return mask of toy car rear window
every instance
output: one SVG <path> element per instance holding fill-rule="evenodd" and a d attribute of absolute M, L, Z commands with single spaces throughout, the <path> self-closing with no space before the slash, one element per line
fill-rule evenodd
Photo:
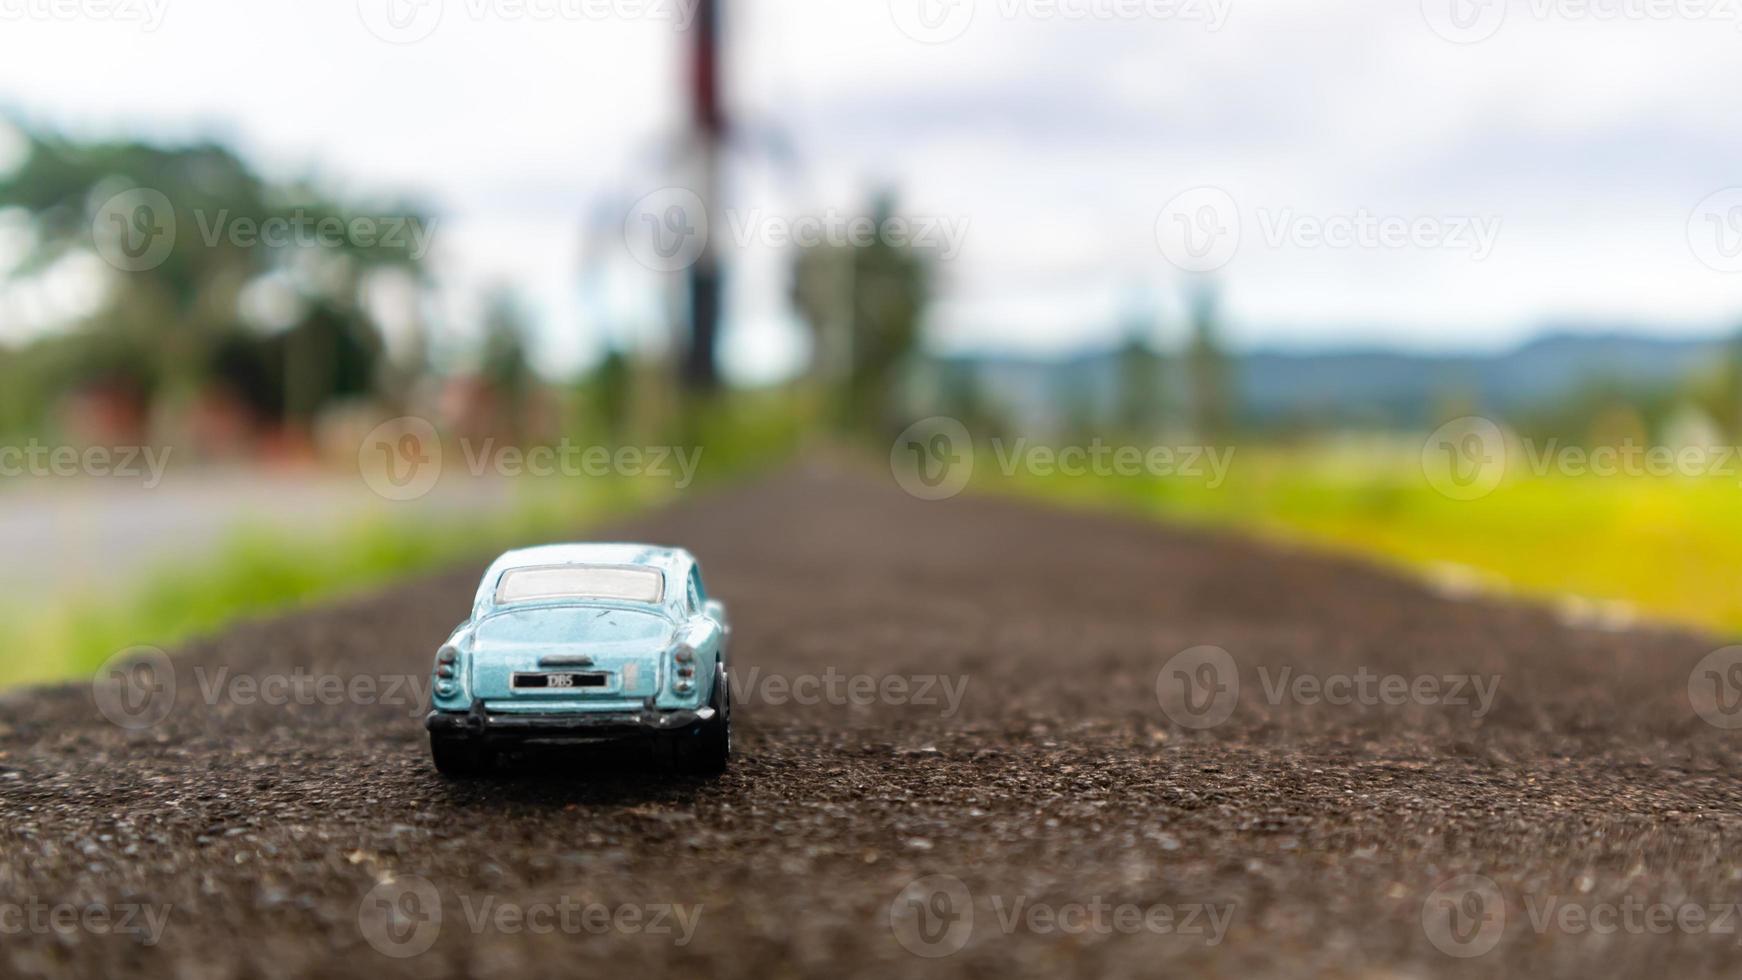
<path fill-rule="evenodd" d="M 557 599 L 593 599 L 658 604 L 663 599 L 664 575 L 653 569 L 619 566 L 562 565 L 512 569 L 501 576 L 496 593 L 496 602 L 500 604 Z"/>

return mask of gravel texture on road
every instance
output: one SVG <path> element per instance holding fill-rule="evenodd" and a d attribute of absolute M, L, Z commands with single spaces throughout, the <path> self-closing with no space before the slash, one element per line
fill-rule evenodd
<path fill-rule="evenodd" d="M 1730 681 L 1722 642 L 1686 631 L 1583 629 L 1531 605 L 1448 596 L 1355 560 L 993 497 L 912 500 L 873 470 L 812 463 L 623 522 L 593 536 L 688 546 L 732 612 L 736 759 L 716 781 L 648 770 L 636 750 L 529 754 L 479 782 L 451 783 L 434 773 L 421 721 L 431 656 L 466 611 L 481 565 L 227 631 L 174 653 L 173 710 L 159 723 L 129 729 L 106 719 L 90 684 L 12 692 L 0 717 L 0 974 L 111 977 L 683 977 L 1440 976 L 1733 976 L 1742 966 L 1742 781 L 1726 703 L 1694 705 L 1689 686 Z"/>

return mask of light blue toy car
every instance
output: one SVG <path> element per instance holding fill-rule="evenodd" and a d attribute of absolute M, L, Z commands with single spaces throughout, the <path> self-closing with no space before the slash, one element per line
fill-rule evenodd
<path fill-rule="evenodd" d="M 432 708 L 426 720 L 435 767 L 446 776 L 470 776 L 486 771 L 499 749 L 531 744 L 575 744 L 652 737 L 680 770 L 703 773 L 723 772 L 730 755 L 730 703 L 726 653 L 730 629 L 723 604 L 707 597 L 696 560 L 684 550 L 629 544 L 570 544 L 511 551 L 495 561 L 482 579 L 469 620 L 454 632 L 437 654 L 432 683 Z"/>

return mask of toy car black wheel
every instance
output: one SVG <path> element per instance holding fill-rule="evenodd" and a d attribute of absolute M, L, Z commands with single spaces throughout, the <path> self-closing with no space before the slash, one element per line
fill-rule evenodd
<path fill-rule="evenodd" d="M 703 775 L 714 775 L 724 772 L 728 766 L 731 752 L 730 707 L 730 693 L 723 669 L 716 676 L 715 690 L 710 702 L 716 713 L 694 733 L 680 739 L 674 748 L 675 764 L 681 771 Z"/>
<path fill-rule="evenodd" d="M 435 766 L 440 773 L 451 778 L 467 778 L 481 775 L 489 769 L 491 754 L 482 746 L 469 739 L 431 734 L 431 751 Z"/>

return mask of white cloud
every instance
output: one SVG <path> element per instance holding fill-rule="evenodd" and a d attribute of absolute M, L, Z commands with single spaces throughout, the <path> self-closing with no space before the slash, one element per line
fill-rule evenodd
<path fill-rule="evenodd" d="M 1498 252 L 1478 265 L 1428 251 L 1243 249 L 1222 275 L 1234 327 L 1243 340 L 1328 340 L 1382 330 L 1390 341 L 1448 344 L 1504 342 L 1553 317 L 1604 315 L 1679 330 L 1724 322 L 1738 306 L 1738 282 L 1700 266 L 1685 245 L 1685 219 L 1695 204 L 1737 178 L 1742 90 L 1731 82 L 1737 33 L 1731 23 L 1539 19 L 1518 3 L 1494 38 L 1471 46 L 1447 43 L 1428 29 L 1417 2 L 1237 0 L 1219 33 L 1190 22 L 1004 19 L 1000 0 L 978 0 L 973 24 L 951 44 L 921 45 L 904 36 L 883 1 L 739 0 L 728 5 L 731 96 L 741 128 L 731 159 L 746 204 L 797 211 L 860 206 L 871 187 L 894 183 L 912 212 L 964 216 L 972 222 L 963 255 L 945 269 L 943 304 L 932 317 L 944 341 L 1060 347 L 1107 334 L 1134 282 L 1170 290 L 1181 278 L 1154 247 L 1153 220 L 1166 200 L 1200 183 L 1225 187 L 1247 208 L 1288 208 L 1324 216 L 1362 209 L 1395 215 L 1498 214 L 1506 220 Z M 448 309 L 465 309 L 464 295 L 500 279 L 522 284 L 544 322 L 551 364 L 584 363 L 609 336 L 646 336 L 669 320 L 664 283 L 631 267 L 591 273 L 605 293 L 588 295 L 581 271 L 601 238 L 609 245 L 610 209 L 667 180 L 682 124 L 682 39 L 661 20 L 513 20 L 482 0 L 447 0 L 442 24 L 419 44 L 387 45 L 365 30 L 354 3 L 269 5 L 178 0 L 155 33 L 118 23 L 14 22 L 0 36 L 0 102 L 86 132 L 229 133 L 279 171 L 319 170 L 363 190 L 411 189 L 430 196 L 447 216 L 438 266 Z M 762 378 L 803 361 L 804 337 L 785 309 L 784 256 L 758 249 L 735 271 L 727 362 L 738 376 Z"/>

